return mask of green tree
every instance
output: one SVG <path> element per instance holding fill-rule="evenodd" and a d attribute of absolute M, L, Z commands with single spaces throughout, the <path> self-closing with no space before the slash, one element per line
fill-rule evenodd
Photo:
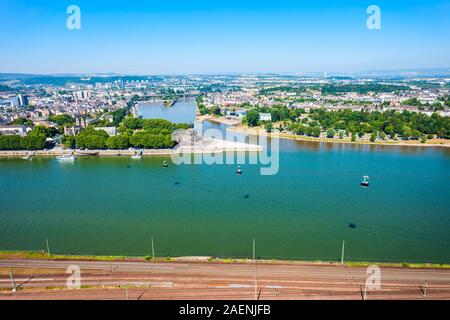
<path fill-rule="evenodd" d="M 259 112 L 255 110 L 251 110 L 247 112 L 246 118 L 247 124 L 251 127 L 260 125 L 259 124 Z"/>
<path fill-rule="evenodd" d="M 31 120 L 23 118 L 24 117 L 19 117 L 11 122 L 10 125 L 19 125 L 32 126 L 33 124 L 33 122 Z"/>
<path fill-rule="evenodd" d="M 421 143 L 425 144 L 427 140 L 427 136 L 426 135 L 422 135 L 421 137 L 421 141 L 420 139 Z"/>
<path fill-rule="evenodd" d="M 129 139 L 127 135 L 119 135 L 117 136 L 112 136 L 107 138 L 106 142 L 106 146 L 110 149 L 117 149 L 122 150 L 127 149 L 131 146 L 130 145 Z"/>
<path fill-rule="evenodd" d="M 0 150 L 19 150 L 23 147 L 21 142 L 23 138 L 17 135 L 0 135 Z"/>
<path fill-rule="evenodd" d="M 40 130 L 36 130 L 34 129 L 28 133 L 26 137 L 22 138 L 21 143 L 22 149 L 31 150 L 41 150 L 45 148 L 46 142 L 46 137 Z"/>
<path fill-rule="evenodd" d="M 44 135 L 44 136 L 49 138 L 53 137 L 59 133 L 57 129 L 53 127 L 47 127 L 39 125 L 33 128 L 33 132 L 39 133 Z"/>
<path fill-rule="evenodd" d="M 106 140 L 108 139 L 108 135 L 105 131 L 101 130 L 96 130 L 90 127 L 89 127 L 77 134 L 76 139 L 76 144 L 79 148 L 84 149 L 96 150 L 97 149 L 106 149 Z"/>
<path fill-rule="evenodd" d="M 327 131 L 327 138 L 334 138 L 336 134 L 336 133 L 335 129 L 331 128 L 330 127 Z"/>
<path fill-rule="evenodd" d="M 412 131 L 409 127 L 405 126 L 404 128 L 403 126 L 402 135 L 402 139 L 404 140 L 408 140 L 410 139 L 412 135 Z"/>
<path fill-rule="evenodd" d="M 74 149 L 76 145 L 75 137 L 71 135 L 64 135 L 62 139 L 63 146 L 69 149 Z"/>
<path fill-rule="evenodd" d="M 220 116 L 221 114 L 221 110 L 219 106 L 214 106 L 208 111 L 213 115 Z"/>
<path fill-rule="evenodd" d="M 60 115 L 53 115 L 49 116 L 47 120 L 55 123 L 60 126 L 71 125 L 75 124 L 75 119 L 72 117 L 66 114 L 62 114 Z"/>
<path fill-rule="evenodd" d="M 311 135 L 314 137 L 319 137 L 321 133 L 321 131 L 320 127 L 316 126 L 314 127 L 312 127 L 311 131 Z"/>

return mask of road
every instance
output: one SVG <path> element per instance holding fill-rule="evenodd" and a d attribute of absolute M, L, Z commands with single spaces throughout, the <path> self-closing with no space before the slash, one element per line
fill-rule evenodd
<path fill-rule="evenodd" d="M 109 262 L 97 261 L 73 261 L 27 260 L 0 260 L 0 300 L 5 299 L 127 299 L 169 299 L 255 299 L 255 295 L 260 299 L 363 299 L 366 276 L 366 268 L 358 267 L 348 267 L 344 265 L 319 263 L 278 262 L 238 263 L 180 262 L 120 261 Z M 450 269 L 419 269 L 395 267 L 381 267 L 381 288 L 367 291 L 366 299 L 450 299 Z M 81 289 L 71 290 L 66 288 L 67 276 L 66 269 L 71 265 L 78 265 L 81 270 Z M 12 283 L 9 271 L 11 267 L 15 282 L 19 289 L 12 293 Z"/>

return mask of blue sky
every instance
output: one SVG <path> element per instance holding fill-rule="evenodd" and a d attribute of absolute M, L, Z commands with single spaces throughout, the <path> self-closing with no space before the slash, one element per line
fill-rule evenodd
<path fill-rule="evenodd" d="M 212 0 L 208 1 L 188 0 L 108 0 L 0 0 L 0 72 L 45 73 L 87 73 L 110 72 L 130 74 L 184 74 L 276 72 L 284 73 L 307 72 L 355 72 L 364 70 L 450 67 L 450 0 L 412 0 L 408 1 L 390 0 L 326 0 L 294 1 Z M 382 30 L 367 30 L 367 6 L 377 4 L 381 8 Z M 81 10 L 81 30 L 66 29 L 67 6 L 77 4 Z"/>

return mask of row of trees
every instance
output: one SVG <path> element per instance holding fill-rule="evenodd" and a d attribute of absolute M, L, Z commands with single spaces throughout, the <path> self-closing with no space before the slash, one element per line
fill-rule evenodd
<path fill-rule="evenodd" d="M 412 138 L 417 139 L 422 135 L 436 135 L 441 138 L 450 139 L 450 117 L 442 117 L 435 113 L 430 116 L 420 113 L 406 111 L 402 112 L 390 111 L 381 112 L 353 111 L 352 110 L 328 111 L 321 109 L 319 110 L 313 110 L 310 115 L 312 122 L 320 125 L 325 130 L 332 128 L 338 130 L 344 130 L 348 132 L 363 133 L 383 132 L 393 138 L 398 135 L 406 139 Z"/>
<path fill-rule="evenodd" d="M 322 131 L 320 127 L 317 125 L 311 126 L 307 126 L 300 123 L 294 123 L 289 126 L 289 130 L 295 134 L 300 135 L 304 135 L 316 137 L 319 137 Z"/>
<path fill-rule="evenodd" d="M 416 107 L 421 110 L 432 108 L 435 111 L 444 110 L 444 105 L 439 102 L 434 102 L 436 103 L 431 104 L 427 102 L 426 103 L 422 103 L 421 101 L 414 97 L 413 97 L 402 102 L 402 105 L 408 106 L 412 106 Z"/>
<path fill-rule="evenodd" d="M 285 121 L 296 121 L 301 114 L 305 112 L 305 110 L 301 108 L 290 109 L 284 105 L 275 105 L 271 107 L 260 107 L 252 109 L 248 111 L 246 116 L 243 121 L 251 127 L 260 125 L 261 123 L 259 113 L 270 113 L 271 115 L 272 122 Z"/>
<path fill-rule="evenodd" d="M 430 116 L 420 113 L 406 111 L 402 112 L 390 111 L 381 112 L 355 111 L 348 109 L 337 111 L 328 111 L 324 109 L 312 110 L 308 117 L 299 118 L 305 111 L 301 109 L 295 109 L 291 110 L 282 105 L 269 108 L 256 108 L 249 110 L 244 120 L 249 126 L 257 126 L 263 124 L 268 132 L 272 131 L 272 125 L 267 123 L 261 123 L 259 116 L 260 112 L 270 113 L 274 122 L 283 121 L 285 128 L 296 134 L 318 137 L 322 131 L 326 132 L 328 137 L 333 137 L 340 132 L 344 132 L 348 136 L 352 135 L 361 137 L 367 134 L 371 134 L 372 139 L 380 138 L 383 139 L 388 136 L 393 139 L 399 136 L 406 140 L 412 139 L 417 140 L 426 137 L 430 138 L 434 136 L 442 138 L 450 139 L 450 117 L 442 117 L 435 113 Z"/>
<path fill-rule="evenodd" d="M 128 117 L 123 120 L 122 125 L 125 129 L 129 129 L 134 130 L 140 129 L 152 131 L 154 134 L 162 132 L 162 130 L 165 130 L 165 133 L 171 133 L 178 129 L 187 129 L 192 126 L 188 124 L 175 124 L 169 121 L 162 119 L 144 119 L 140 118 Z"/>
<path fill-rule="evenodd" d="M 410 90 L 410 87 L 403 85 L 386 84 L 376 83 L 367 83 L 363 84 L 326 84 L 321 87 L 322 94 L 326 95 L 329 94 L 333 95 L 350 92 L 354 92 L 362 94 L 366 94 L 370 92 L 375 92 L 379 93 L 384 92 L 390 92 L 405 91 Z"/>
<path fill-rule="evenodd" d="M 16 135 L 0 135 L 0 150 L 41 150 L 45 148 L 46 144 L 46 136 L 41 131 L 37 130 L 33 130 L 23 137 Z"/>
<path fill-rule="evenodd" d="M 122 125 L 119 130 L 120 134 L 116 136 L 110 136 L 103 130 L 97 130 L 93 127 L 89 127 L 77 134 L 76 137 L 69 136 L 65 136 L 63 140 L 64 145 L 68 148 L 75 148 L 95 150 L 102 149 L 126 149 L 130 147 L 151 149 L 170 148 L 174 147 L 176 143 L 172 139 L 172 133 L 178 129 L 187 129 L 192 126 L 188 124 L 175 124 L 163 119 L 144 119 L 129 117 L 123 120 Z"/>
<path fill-rule="evenodd" d="M 50 115 L 47 119 L 47 120 L 55 123 L 59 126 L 74 125 L 75 123 L 75 119 L 72 117 L 66 114 L 62 114 L 60 115 Z"/>
<path fill-rule="evenodd" d="M 73 148 L 77 147 L 81 149 L 97 150 L 108 149 L 122 150 L 127 149 L 130 147 L 152 149 L 170 148 L 174 147 L 175 143 L 172 139 L 172 134 L 154 134 L 145 130 L 136 132 L 133 134 L 126 133 L 115 136 L 108 136 L 106 132 L 102 130 L 96 130 L 92 128 L 87 128 L 75 137 L 65 136 L 64 141 L 64 145 L 69 148 Z"/>

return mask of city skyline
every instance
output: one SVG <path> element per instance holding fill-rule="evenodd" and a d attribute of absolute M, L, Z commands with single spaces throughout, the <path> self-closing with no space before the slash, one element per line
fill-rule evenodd
<path fill-rule="evenodd" d="M 16 50 L 3 50 L 0 54 L 0 73 L 62 74 L 84 74 L 107 73 L 145 75 L 273 73 L 289 74 L 314 72 L 353 73 L 369 70 L 448 68 L 450 64 L 450 44 L 448 40 L 450 2 L 441 0 L 400 2 L 378 1 L 316 1 L 312 4 L 304 1 L 248 1 L 243 4 L 235 1 L 207 3 L 203 1 L 173 2 L 154 1 L 143 3 L 132 0 L 125 3 L 100 1 L 93 3 L 84 0 L 73 2 L 21 1 L 3 1 L 0 5 L 0 27 L 3 39 L 9 48 L 20 48 Z M 78 5 L 81 12 L 81 30 L 69 30 L 66 25 L 68 7 L 73 4 Z M 369 30 L 366 25 L 368 7 L 374 4 L 380 7 L 381 13 L 381 30 Z"/>
<path fill-rule="evenodd" d="M 32 77 L 37 76 L 60 77 L 66 76 L 71 77 L 81 77 L 85 76 L 96 77 L 127 77 L 131 76 L 142 77 L 155 77 L 159 76 L 164 77 L 201 76 L 249 76 L 253 75 L 258 76 L 294 76 L 301 77 L 303 76 L 316 78 L 325 77 L 340 77 L 338 76 L 358 77 L 356 76 L 374 78 L 381 77 L 385 74 L 396 75 L 407 74 L 411 77 L 415 76 L 424 77 L 424 74 L 432 74 L 438 76 L 445 76 L 450 75 L 450 67 L 444 67 L 440 68 L 419 68 L 397 69 L 385 69 L 363 70 L 352 72 L 316 71 L 304 72 L 300 71 L 296 72 L 239 72 L 225 72 L 217 73 L 213 72 L 197 73 L 173 73 L 169 74 L 159 73 L 126 73 L 104 72 L 87 72 L 71 73 L 67 72 L 63 73 L 40 73 L 18 72 L 0 72 L 0 76 L 28 76 Z"/>

